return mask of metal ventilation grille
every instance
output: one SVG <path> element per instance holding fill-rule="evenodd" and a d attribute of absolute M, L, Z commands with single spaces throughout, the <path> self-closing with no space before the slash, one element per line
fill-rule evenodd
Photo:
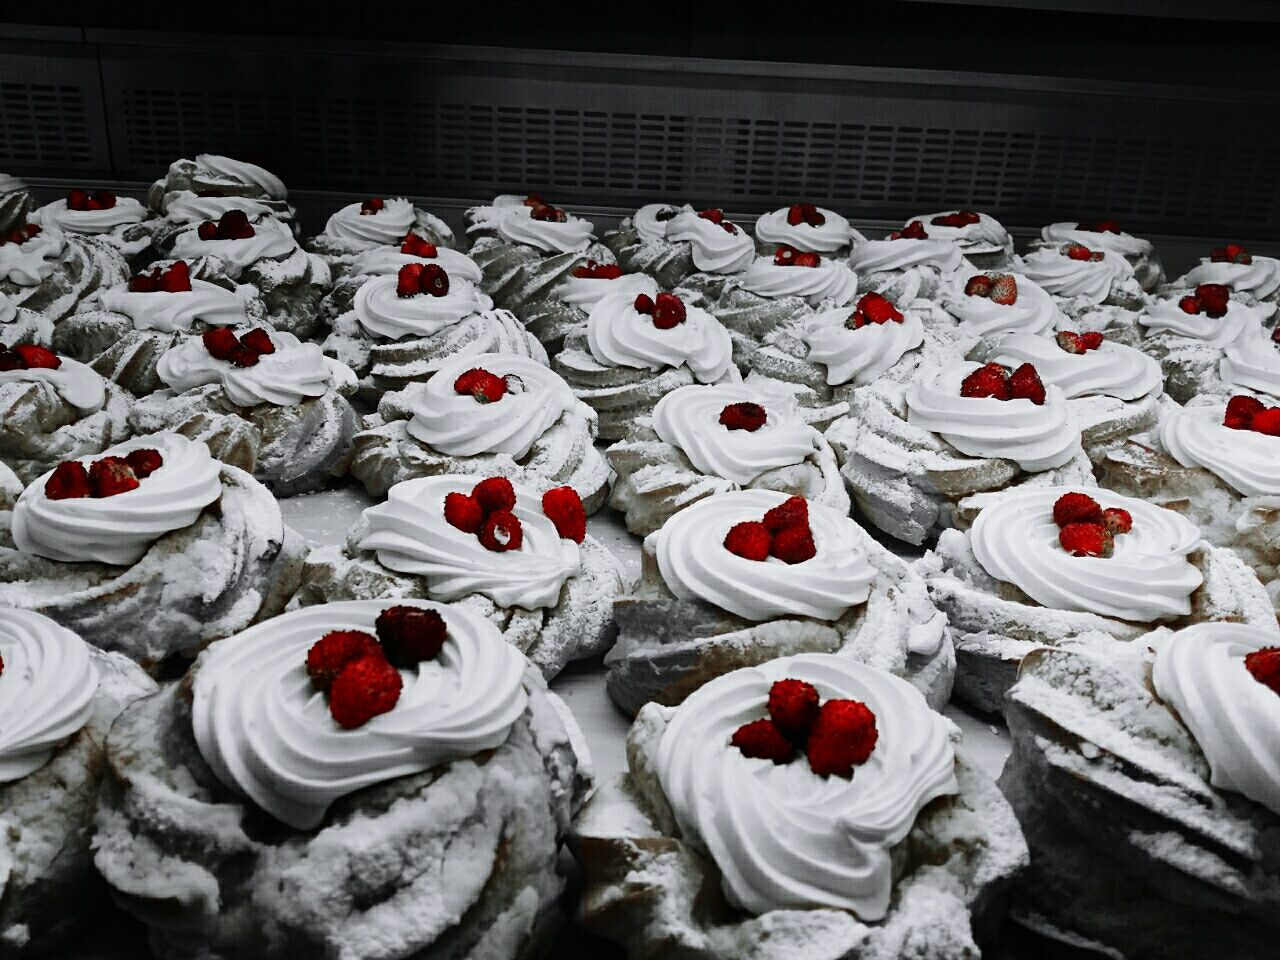
<path fill-rule="evenodd" d="M 0 82 L 0 128 L 4 129 L 0 141 L 0 167 L 7 170 L 24 168 L 65 169 L 87 164 L 94 158 L 86 113 L 84 92 L 81 88 L 67 85 Z"/>

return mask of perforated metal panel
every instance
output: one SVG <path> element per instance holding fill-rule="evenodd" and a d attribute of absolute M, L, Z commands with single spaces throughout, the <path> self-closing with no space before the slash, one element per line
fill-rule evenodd
<path fill-rule="evenodd" d="M 96 62 L 79 57 L 46 57 L 18 54 L 7 44 L 0 48 L 0 171 L 39 171 L 56 175 L 109 168 L 109 154 L 102 112 L 102 102 Z M 68 47 L 55 44 L 50 49 L 67 53 Z"/>

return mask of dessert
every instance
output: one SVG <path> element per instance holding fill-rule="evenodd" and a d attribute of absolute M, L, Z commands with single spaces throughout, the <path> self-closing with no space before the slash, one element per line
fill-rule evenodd
<path fill-rule="evenodd" d="M 25 183 L 19 179 L 10 175 L 0 173 L 0 234 L 6 234 L 25 225 L 30 219 L 30 214 L 35 208 L 35 203 Z"/>
<path fill-rule="evenodd" d="M 740 668 L 709 682 L 677 707 L 647 704 L 628 734 L 629 772 L 600 788 L 573 826 L 573 849 L 585 872 L 585 889 L 578 920 L 593 932 L 621 943 L 632 957 L 673 953 L 692 958 L 791 957 L 806 955 L 849 958 L 976 956 L 1002 920 L 1005 895 L 1027 863 L 1027 849 L 1006 800 L 966 754 L 956 728 L 931 710 L 917 691 L 896 676 L 839 654 L 800 654 Z M 808 728 L 805 748 L 794 746 L 783 726 L 800 742 Z M 812 710 L 796 709 L 807 693 Z"/>
<path fill-rule="evenodd" d="M 1013 241 L 1007 230 L 996 220 L 988 214 L 961 209 L 941 212 L 936 214 L 913 217 L 904 224 L 902 229 L 906 230 L 913 222 L 921 223 L 932 238 L 955 243 L 969 262 L 982 269 L 993 269 L 1007 266 L 1013 256 Z"/>
<path fill-rule="evenodd" d="M 977 271 L 962 269 L 952 275 L 938 293 L 939 303 L 958 321 L 964 334 L 982 338 L 1008 333 L 1053 334 L 1058 327 L 1070 325 L 1051 294 L 1025 276 L 995 271 Z"/>
<path fill-rule="evenodd" d="M 616 263 L 602 263 L 589 259 L 575 268 L 546 297 L 525 307 L 520 318 L 550 353 L 559 353 L 568 335 L 585 329 L 590 312 L 599 301 L 608 295 L 619 293 L 634 297 L 643 294 L 654 297 L 659 293 L 657 282 L 644 273 L 625 273 Z"/>
<path fill-rule="evenodd" d="M 563 379 L 537 360 L 507 354 L 463 354 L 446 361 L 428 380 L 382 396 L 377 413 L 366 419 L 364 430 L 355 437 L 351 472 L 373 496 L 382 496 L 390 487 L 404 480 L 442 474 L 501 475 L 541 492 L 563 484 L 573 487 L 592 513 L 602 504 L 608 491 L 609 469 L 594 443 L 597 430 L 595 413 L 575 397 Z"/>
<path fill-rule="evenodd" d="M 65 197 L 38 208 L 31 213 L 29 221 L 45 228 L 55 228 L 64 233 L 93 236 L 118 250 L 123 257 L 132 264 L 145 263 L 151 250 L 151 238 L 155 223 L 153 216 L 137 199 L 121 197 L 106 189 L 90 190 L 74 187 Z"/>
<path fill-rule="evenodd" d="M 124 283 L 129 275 L 128 265 L 116 249 L 98 238 L 79 234 L 68 234 L 55 228 L 41 228 L 38 224 L 29 223 L 0 236 L 0 294 L 16 306 L 38 314 L 55 324 L 73 312 L 79 303 L 99 289 Z"/>
<path fill-rule="evenodd" d="M 749 234 L 736 222 L 726 219 L 722 210 L 715 208 L 698 211 L 689 205 L 649 204 L 638 209 L 632 217 L 623 220 L 618 228 L 605 234 L 603 242 L 616 256 L 620 265 L 627 271 L 645 273 L 655 278 L 662 288 L 671 288 L 698 273 L 709 275 L 702 278 L 704 284 L 713 285 L 717 277 L 742 272 L 755 257 L 755 247 Z"/>
<path fill-rule="evenodd" d="M 612 644 L 615 633 L 610 606 L 624 586 L 620 564 L 602 544 L 585 534 L 586 512 L 572 488 L 561 487 L 542 492 L 497 476 L 447 474 L 402 482 L 390 489 L 386 502 L 365 510 L 343 545 L 316 549 L 307 560 L 297 600 L 304 605 L 336 599 L 422 598 L 440 601 L 492 622 L 549 680 L 570 661 L 600 654 Z"/>
<path fill-rule="evenodd" d="M 14 298 L 0 291 L 0 344 L 9 347 L 24 343 L 47 347 L 52 343 L 54 328 L 52 321 L 42 314 L 18 305 Z"/>
<path fill-rule="evenodd" d="M 1208 256 L 1201 258 L 1199 264 L 1186 274 L 1172 282 L 1171 287 L 1175 291 L 1193 288 L 1201 284 L 1221 284 L 1231 289 L 1233 293 L 1248 295 L 1258 301 L 1280 302 L 1280 260 L 1270 257 L 1253 255 L 1245 246 L 1235 243 L 1229 243 L 1212 249 Z"/>
<path fill-rule="evenodd" d="M 178 226 L 208 220 L 217 221 L 227 210 L 240 210 L 252 217 L 267 213 L 289 224 L 295 219 L 296 211 L 288 203 L 286 186 L 276 175 L 255 164 L 215 154 L 198 154 L 194 160 L 181 159 L 171 164 L 165 177 L 154 182 L 147 194 L 147 207 L 166 218 L 167 224 Z"/>
<path fill-rule="evenodd" d="M 622 709 L 633 714 L 649 701 L 673 706 L 715 677 L 735 669 L 798 653 L 838 653 L 907 678 L 938 709 L 949 700 L 954 660 L 946 621 L 930 602 L 923 583 L 908 564 L 877 543 L 845 513 L 774 490 L 748 489 L 709 496 L 675 513 L 645 540 L 641 583 L 613 604 L 619 640 L 606 657 L 608 694 Z"/>
<path fill-rule="evenodd" d="M 1042 227 L 1040 243 L 1055 246 L 1073 242 L 1094 250 L 1107 250 L 1123 256 L 1133 267 L 1138 283 L 1144 291 L 1152 292 L 1165 281 L 1163 266 L 1150 241 L 1132 235 L 1124 231 L 1117 220 L 1106 219 L 1097 221 L 1058 222 Z"/>
<path fill-rule="evenodd" d="M 901 230 L 890 233 L 885 239 L 855 242 L 849 257 L 849 265 L 858 277 L 859 293 L 877 292 L 899 304 L 918 298 L 934 299 L 956 271 L 961 270 L 965 262 L 961 247 L 952 240 L 944 239 L 929 232 L 920 221 L 912 221 Z"/>
<path fill-rule="evenodd" d="M 133 439 L 109 448 L 98 456 L 66 461 L 26 486 L 14 503 L 0 510 L 0 607 L 17 607 L 45 614 L 100 649 L 123 652 L 154 674 L 163 673 L 169 659 L 192 658 L 204 645 L 278 612 L 296 589 L 302 543 L 283 523 L 275 499 L 263 486 L 239 469 L 217 463 L 205 445 L 172 432 Z"/>
<path fill-rule="evenodd" d="M 1122 254 L 1103 247 L 1095 248 L 1070 241 L 1060 244 L 1039 247 L 1013 263 L 1013 269 L 1053 295 L 1074 329 L 1133 335 L 1136 316 L 1146 303 L 1145 294 L 1135 275 L 1134 268 Z"/>
<path fill-rule="evenodd" d="M 384 248 L 396 249 L 402 246 L 410 235 L 417 237 L 421 242 L 438 247 L 452 247 L 455 243 L 452 231 L 444 221 L 402 197 L 372 197 L 344 206 L 330 216 L 323 231 L 306 242 L 306 248 L 324 259 L 336 275 L 346 272 L 360 255 Z"/>
<path fill-rule="evenodd" d="M 283 960 L 323 948 L 336 956 L 424 960 L 464 955 L 510 958 L 535 954 L 557 930 L 557 902 L 565 886 L 556 858 L 590 778 L 582 737 L 567 710 L 489 622 L 454 606 L 411 600 L 334 603 L 298 610 L 256 625 L 212 646 L 181 682 L 131 706 L 118 719 L 107 742 L 108 782 L 99 811 L 95 862 L 120 904 L 147 925 L 153 951 L 167 957 L 223 956 Z M 429 647 L 406 650 L 400 640 L 408 629 L 441 631 Z M 353 659 L 326 658 L 345 636 L 365 644 Z M 324 662 L 338 669 L 328 680 Z"/>
<path fill-rule="evenodd" d="M 803 251 L 830 255 L 847 252 L 851 244 L 865 240 L 861 233 L 852 227 L 846 218 L 831 210 L 808 203 L 797 203 L 760 215 L 753 229 L 758 250 L 767 256 L 772 256 L 776 248 L 784 245 Z"/>

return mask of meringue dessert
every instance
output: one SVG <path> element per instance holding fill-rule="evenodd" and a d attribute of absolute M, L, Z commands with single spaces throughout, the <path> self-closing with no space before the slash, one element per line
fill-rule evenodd
<path fill-rule="evenodd" d="M 763 254 L 771 257 L 777 248 L 785 245 L 801 251 L 831 255 L 847 253 L 851 245 L 865 240 L 864 236 L 849 224 L 846 218 L 832 210 L 809 203 L 796 203 L 761 215 L 753 227 L 757 248 Z"/>
<path fill-rule="evenodd" d="M 1170 284 L 1170 290 L 1183 291 L 1205 284 L 1220 284 L 1228 287 L 1233 293 L 1247 295 L 1257 301 L 1280 302 L 1280 259 L 1251 254 L 1245 246 L 1235 243 L 1229 243 L 1221 247 L 1213 248 L 1208 256 L 1201 258 L 1199 264 Z"/>
<path fill-rule="evenodd" d="M 372 197 L 342 207 L 330 216 L 323 231 L 306 242 L 305 247 L 325 260 L 336 276 L 346 272 L 361 255 L 386 248 L 400 248 L 412 235 L 425 243 L 440 247 L 453 247 L 456 242 L 449 226 L 437 216 L 419 208 L 403 197 Z"/>
<path fill-rule="evenodd" d="M 99 289 L 124 284 L 130 275 L 128 265 L 116 248 L 93 236 L 67 233 L 54 227 L 42 228 L 39 224 L 28 223 L 0 237 L 0 295 L 13 305 L 34 312 L 55 325 L 74 311 L 81 302 Z"/>
<path fill-rule="evenodd" d="M 635 297 L 644 294 L 655 298 L 659 292 L 657 281 L 644 273 L 625 273 L 617 263 L 601 263 L 589 258 L 585 263 L 575 267 L 545 298 L 529 304 L 522 310 L 521 318 L 528 329 L 552 355 L 561 351 L 567 336 L 585 330 L 590 312 L 601 299 L 617 292 Z"/>
<path fill-rule="evenodd" d="M 64 233 L 93 236 L 113 247 L 130 263 L 144 263 L 151 248 L 151 235 L 155 226 L 154 215 L 136 199 L 118 196 L 105 189 L 91 191 L 76 188 L 69 191 L 67 196 L 34 210 L 28 219 L 43 228 L 56 228 Z"/>
<path fill-rule="evenodd" d="M 905 231 L 914 223 L 920 223 L 933 239 L 954 243 L 969 263 L 981 269 L 994 269 L 1006 267 L 1013 256 L 1013 241 L 1006 228 L 990 215 L 969 210 L 959 209 L 910 218 L 901 229 Z"/>
<path fill-rule="evenodd" d="M 664 288 L 671 289 L 695 274 L 706 274 L 705 284 L 717 278 L 742 272 L 755 259 L 756 251 L 752 238 L 741 225 L 725 217 L 723 210 L 712 208 L 696 211 L 691 205 L 648 204 L 638 209 L 631 218 L 624 219 L 617 229 L 605 234 L 603 241 L 625 271 L 649 274 Z"/>
<path fill-rule="evenodd" d="M 27 185 L 21 180 L 11 175 L 0 173 L 0 234 L 8 235 L 11 231 L 21 228 L 30 221 L 30 215 L 36 206 Z"/>
<path fill-rule="evenodd" d="M 216 154 L 198 154 L 193 160 L 181 159 L 171 164 L 165 177 L 156 180 L 148 190 L 146 205 L 165 219 L 169 226 L 180 226 L 205 220 L 216 221 L 229 210 L 240 210 L 252 217 L 262 214 L 269 214 L 287 223 L 294 222 L 297 213 L 288 202 L 288 190 L 279 177 L 257 164 Z"/>
<path fill-rule="evenodd" d="M 1079 244 L 1089 249 L 1109 251 L 1124 257 L 1134 269 L 1135 276 L 1144 291 L 1151 292 L 1166 281 L 1163 266 L 1151 242 L 1125 232 L 1114 218 L 1094 221 L 1059 222 L 1046 225 L 1041 231 L 1040 242 L 1047 246 L 1058 246 L 1069 243 Z"/>
<path fill-rule="evenodd" d="M 1103 246 L 1091 247 L 1072 241 L 1059 244 L 1040 246 L 1012 263 L 1014 272 L 1023 275 L 1055 297 L 1059 307 L 1067 316 L 1074 328 L 1091 331 L 1112 331 L 1117 335 L 1132 335 L 1137 313 L 1146 303 L 1145 293 L 1136 276 L 1133 265 L 1122 254 Z"/>
<path fill-rule="evenodd" d="M 879 240 L 865 240 L 854 244 L 849 257 L 849 266 L 858 276 L 858 293 L 876 292 L 897 303 L 904 303 L 918 298 L 935 299 L 940 291 L 965 264 L 961 247 L 953 241 L 932 234 L 917 220 Z"/>

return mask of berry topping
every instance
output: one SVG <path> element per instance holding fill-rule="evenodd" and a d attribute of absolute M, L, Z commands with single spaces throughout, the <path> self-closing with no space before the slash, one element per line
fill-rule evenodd
<path fill-rule="evenodd" d="M 1270 647 L 1251 652 L 1246 655 L 1244 662 L 1246 668 L 1253 678 L 1276 693 L 1280 695 L 1280 647 Z"/>
<path fill-rule="evenodd" d="M 816 268 L 821 264 L 820 254 L 801 251 L 789 245 L 782 244 L 775 250 L 774 259 L 774 264 L 778 266 L 795 266 Z"/>
<path fill-rule="evenodd" d="M 1093 497 L 1079 492 L 1070 492 L 1059 497 L 1053 507 L 1053 520 L 1059 528 L 1059 542 L 1063 549 L 1074 556 L 1109 557 L 1113 553 L 1113 537 L 1130 532 L 1132 528 L 1132 515 L 1122 508 L 1103 508 Z"/>
<path fill-rule="evenodd" d="M 734 732 L 730 741 L 731 746 L 736 747 L 748 758 L 769 760 L 776 764 L 786 763 L 794 757 L 795 748 L 772 719 L 762 718 L 744 725 Z"/>
<path fill-rule="evenodd" d="M 214 357 L 221 360 L 229 360 L 239 345 L 239 341 L 234 331 L 229 328 L 221 327 L 206 331 L 202 335 L 202 341 L 207 351 Z"/>
<path fill-rule="evenodd" d="M 772 556 L 788 564 L 802 563 L 813 558 L 816 554 L 816 548 L 810 528 L 806 525 L 787 527 L 773 535 L 770 551 Z"/>
<path fill-rule="evenodd" d="M 369 656 L 382 657 L 383 653 L 376 638 L 367 632 L 351 630 L 329 632 L 309 648 L 305 663 L 307 672 L 313 686 L 318 691 L 327 692 L 340 672 L 349 662 Z"/>
<path fill-rule="evenodd" d="M 82 189 L 73 189 L 67 195 L 66 204 L 69 210 L 82 211 L 102 210 L 114 208 L 117 202 L 116 195 L 104 189 L 98 190 L 91 195 Z"/>
<path fill-rule="evenodd" d="M 129 280 L 128 289 L 132 292 L 165 292 L 169 293 L 186 292 L 192 289 L 189 266 L 186 261 L 178 260 L 163 270 L 158 267 L 149 272 L 142 272 Z"/>
<path fill-rule="evenodd" d="M 11 243 L 18 245 L 22 245 L 30 239 L 40 234 L 41 228 L 35 224 L 28 223 L 21 227 L 13 229 L 8 233 L 0 237 L 0 245 Z"/>
<path fill-rule="evenodd" d="M 1130 532 L 1132 528 L 1132 516 L 1128 511 L 1121 508 L 1107 508 L 1103 513 L 1103 523 L 1108 532 L 1114 536 Z"/>
<path fill-rule="evenodd" d="M 128 453 L 125 459 L 137 478 L 144 479 L 148 477 L 163 466 L 163 458 L 160 452 L 152 448 L 135 449 Z"/>
<path fill-rule="evenodd" d="M 1069 242 L 1062 249 L 1062 253 L 1070 259 L 1078 261 L 1102 261 L 1105 255 L 1102 251 L 1094 251 L 1087 247 L 1081 244 L 1073 242 Z"/>
<path fill-rule="evenodd" d="M 1009 273 L 995 276 L 989 298 L 994 302 L 1001 305 L 1012 305 L 1017 302 L 1018 291 L 1015 277 Z"/>
<path fill-rule="evenodd" d="M 534 207 L 545 204 L 545 202 L 542 196 L 536 193 L 532 193 L 527 195 L 523 202 L 523 206 Z"/>
<path fill-rule="evenodd" d="M 1094 331 L 1079 333 L 1071 331 L 1062 331 L 1056 334 L 1055 340 L 1058 346 L 1065 351 L 1072 354 L 1082 354 L 1098 348 L 1106 341 L 1102 333 Z"/>
<path fill-rule="evenodd" d="M 773 722 L 786 736 L 802 741 L 807 735 L 819 712 L 820 698 L 817 689 L 810 683 L 797 679 L 789 678 L 774 682 L 770 688 L 768 699 L 768 709 Z"/>
<path fill-rule="evenodd" d="M 381 212 L 385 206 L 385 201 L 381 198 L 372 198 L 366 200 L 361 203 L 360 212 L 361 215 L 375 215 Z"/>
<path fill-rule="evenodd" d="M 719 423 L 730 430 L 744 430 L 748 432 L 754 432 L 762 427 L 767 421 L 767 410 L 762 406 L 752 402 L 739 402 L 725 406 L 719 416 Z"/>
<path fill-rule="evenodd" d="M 671 329 L 685 321 L 687 315 L 684 303 L 673 293 L 663 292 L 658 294 L 654 301 L 653 320 L 654 326 L 659 329 Z"/>
<path fill-rule="evenodd" d="M 1178 303 L 1179 308 L 1185 313 L 1194 315 L 1200 313 L 1201 309 L 1199 301 L 1195 296 L 1188 295 L 1182 297 Z"/>
<path fill-rule="evenodd" d="M 641 293 L 636 296 L 633 307 L 637 313 L 648 315 L 653 315 L 655 308 L 654 299 L 647 294 Z"/>
<path fill-rule="evenodd" d="M 425 259 L 435 259 L 438 255 L 438 250 L 436 245 L 427 241 L 413 232 L 409 232 L 404 237 L 400 249 L 403 254 Z"/>
<path fill-rule="evenodd" d="M 1079 222 L 1076 227 L 1077 230 L 1085 232 L 1119 234 L 1123 232 L 1117 220 L 1112 219 L 1093 222 Z"/>
<path fill-rule="evenodd" d="M 459 492 L 451 492 L 446 495 L 444 502 L 444 515 L 447 522 L 452 526 L 466 533 L 475 534 L 481 529 L 485 516 L 485 510 L 475 498 L 467 494 Z"/>
<path fill-rule="evenodd" d="M 376 716 L 389 712 L 398 702 L 403 684 L 400 672 L 379 653 L 350 661 L 340 671 L 329 689 L 329 709 L 334 720 L 345 729 L 353 729 L 361 726 Z"/>
<path fill-rule="evenodd" d="M 737 235 L 738 229 L 734 223 L 724 218 L 723 210 L 716 208 L 698 211 L 697 217 L 705 219 L 718 225 L 728 233 L 732 235 Z"/>
<path fill-rule="evenodd" d="M 1053 507 L 1053 520 L 1057 526 L 1062 527 L 1076 523 L 1101 524 L 1104 519 L 1103 510 L 1096 500 L 1090 496 L 1079 492 L 1069 492 L 1058 498 Z"/>
<path fill-rule="evenodd" d="M 394 667 L 411 668 L 421 662 L 433 659 L 439 654 L 447 637 L 447 626 L 438 611 L 403 605 L 397 605 L 384 610 L 375 621 L 377 637 L 386 658 Z"/>
<path fill-rule="evenodd" d="M 555 222 L 562 223 L 567 222 L 567 215 L 564 210 L 545 203 L 536 203 L 531 205 L 530 217 L 534 220 L 545 222 Z"/>
<path fill-rule="evenodd" d="M 139 487 L 140 482 L 125 458 L 116 456 L 107 456 L 92 462 L 89 468 L 89 476 L 95 498 L 106 498 L 127 492 Z"/>
<path fill-rule="evenodd" d="M 935 217 L 929 222 L 934 225 L 959 228 L 980 223 L 980 218 L 977 213 L 966 210 L 960 210 L 955 212 Z"/>
<path fill-rule="evenodd" d="M 817 554 L 808 520 L 808 504 L 802 497 L 792 497 L 778 506 L 766 512 L 761 520 L 741 522 L 732 527 L 724 541 L 725 548 L 736 555 L 750 560 L 763 561 L 772 556 L 788 564 L 802 563 Z"/>
<path fill-rule="evenodd" d="M 1037 405 L 1043 405 L 1046 400 L 1046 391 L 1035 367 L 1029 363 L 1024 363 L 1013 371 L 1009 379 L 1010 399 L 1026 399 Z"/>
<path fill-rule="evenodd" d="M 1252 258 L 1247 249 L 1240 244 L 1230 243 L 1222 247 L 1218 247 L 1211 250 L 1210 255 L 1211 262 L 1222 262 L 1248 265 L 1252 263 Z"/>
<path fill-rule="evenodd" d="M 59 357 L 44 347 L 27 344 L 20 344 L 10 348 L 0 343 L 0 372 L 28 369 L 59 369 L 63 363 Z"/>
<path fill-rule="evenodd" d="M 792 204 L 788 209 L 787 219 L 788 225 L 797 226 L 803 223 L 816 228 L 824 225 L 826 221 L 825 215 L 818 211 L 815 205 L 808 203 Z"/>
<path fill-rule="evenodd" d="M 513 511 L 516 504 L 516 496 L 511 482 L 505 477 L 496 476 L 481 480 L 472 489 L 471 496 L 481 507 L 487 515 L 496 511 Z"/>
<path fill-rule="evenodd" d="M 575 268 L 572 272 L 574 277 L 588 279 L 601 279 L 610 280 L 620 278 L 623 274 L 622 268 L 616 264 L 602 264 L 593 259 L 588 259 L 586 263 Z"/>
<path fill-rule="evenodd" d="M 869 324 L 883 324 L 887 322 L 904 323 L 905 317 L 890 300 L 877 293 L 867 293 L 856 302 L 854 311 L 844 323 L 847 328 L 856 330 Z"/>
<path fill-rule="evenodd" d="M 497 510 L 487 515 L 479 533 L 480 544 L 488 550 L 496 552 L 502 552 L 521 549 L 522 541 L 522 526 L 517 517 L 508 510 Z"/>
<path fill-rule="evenodd" d="M 240 343 L 260 355 L 270 355 L 275 353 L 275 346 L 265 328 L 254 328 L 239 337 Z"/>
<path fill-rule="evenodd" d="M 865 704 L 855 700 L 833 699 L 823 703 L 810 729 L 806 750 L 811 770 L 819 776 L 837 776 L 848 778 L 852 776 L 854 766 L 864 763 L 874 750 L 878 737 L 875 715 Z"/>
<path fill-rule="evenodd" d="M 990 398 L 1007 401 L 1011 397 L 1009 380 L 1009 370 L 1002 365 L 995 363 L 988 363 L 966 376 L 961 385 L 960 396 L 971 398 Z"/>
<path fill-rule="evenodd" d="M 397 273 L 397 296 L 401 298 L 410 298 L 423 294 L 440 297 L 446 296 L 450 288 L 449 274 L 438 264 L 428 264 L 414 263 L 402 266 Z"/>
<path fill-rule="evenodd" d="M 1198 312 L 1202 312 L 1209 317 L 1216 319 L 1225 316 L 1230 306 L 1230 290 L 1227 286 L 1220 284 L 1200 284 L 1196 288 L 1193 296 L 1199 307 Z"/>
<path fill-rule="evenodd" d="M 1230 398 L 1226 406 L 1224 421 L 1224 425 L 1232 429 L 1244 430 L 1250 428 L 1254 415 L 1266 409 L 1265 404 L 1253 397 L 1242 395 L 1237 395 Z"/>
<path fill-rule="evenodd" d="M 201 240 L 237 240 L 250 238 L 254 236 L 256 231 L 248 219 L 247 213 L 242 210 L 232 209 L 225 211 L 218 222 L 204 221 L 198 226 L 198 235 Z"/>
<path fill-rule="evenodd" d="M 967 281 L 963 292 L 968 296 L 989 297 L 993 284 L 993 276 L 985 274 L 976 274 Z"/>
<path fill-rule="evenodd" d="M 802 497 L 792 496 L 782 503 L 766 512 L 762 519 L 762 523 L 772 535 L 790 527 L 801 526 L 808 527 L 808 501 Z"/>
<path fill-rule="evenodd" d="M 1280 407 L 1271 407 L 1254 414 L 1249 428 L 1254 432 L 1272 436 L 1280 436 Z"/>
<path fill-rule="evenodd" d="M 507 384 L 504 379 L 482 368 L 474 368 L 463 373 L 455 380 L 454 389 L 460 395 L 472 395 L 478 403 L 485 404 L 500 401 L 507 392 Z"/>
<path fill-rule="evenodd" d="M 1061 528 L 1059 534 L 1059 543 L 1066 552 L 1076 557 L 1101 557 L 1110 556 L 1112 549 L 1112 534 L 1100 523 L 1071 523 Z"/>
<path fill-rule="evenodd" d="M 45 496 L 50 500 L 78 499 L 92 496 L 93 490 L 88 471 L 80 461 L 65 461 L 58 464 L 45 484 Z"/>
<path fill-rule="evenodd" d="M 217 328 L 202 333 L 202 341 L 207 351 L 216 359 L 225 361 L 242 368 L 256 366 L 261 356 L 274 353 L 276 348 L 267 331 L 262 328 L 255 328 L 239 337 L 229 328 Z"/>
<path fill-rule="evenodd" d="M 772 544 L 772 537 L 767 527 L 760 521 L 746 521 L 735 524 L 728 532 L 724 540 L 724 546 L 730 553 L 748 560 L 763 561 L 769 557 Z"/>
<path fill-rule="evenodd" d="M 924 240 L 928 239 L 928 235 L 920 221 L 914 220 L 900 230 L 890 233 L 888 239 L 892 240 L 907 239 Z"/>
<path fill-rule="evenodd" d="M 581 544 L 586 534 L 586 513 L 579 495 L 571 486 L 561 486 L 546 491 L 542 497 L 542 507 L 544 514 L 552 521 L 560 537 Z"/>

